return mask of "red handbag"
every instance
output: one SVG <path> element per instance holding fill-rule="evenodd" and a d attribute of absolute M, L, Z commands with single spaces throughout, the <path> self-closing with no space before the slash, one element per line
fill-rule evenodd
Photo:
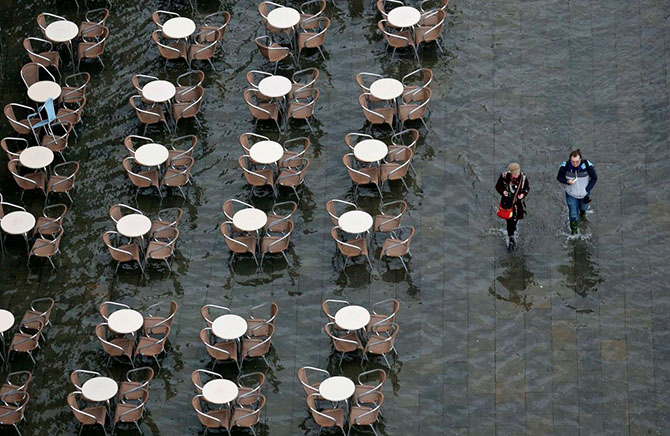
<path fill-rule="evenodd" d="M 517 197 L 522 186 L 524 181 L 522 176 L 520 180 L 513 198 L 511 203 L 511 207 L 507 208 L 504 208 L 501 201 L 498 206 L 497 212 L 497 216 L 505 220 L 512 218 L 514 211 L 514 204 L 516 203 Z"/>

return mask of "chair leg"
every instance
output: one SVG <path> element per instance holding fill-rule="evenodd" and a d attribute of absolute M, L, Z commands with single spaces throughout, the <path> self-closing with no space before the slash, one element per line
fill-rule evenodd
<path fill-rule="evenodd" d="M 17 424 L 16 423 L 12 425 L 14 426 L 14 427 L 19 436 L 23 436 L 22 435 L 20 431 Z"/>

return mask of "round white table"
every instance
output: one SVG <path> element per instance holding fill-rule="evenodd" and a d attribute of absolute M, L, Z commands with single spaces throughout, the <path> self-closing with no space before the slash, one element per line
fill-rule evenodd
<path fill-rule="evenodd" d="M 373 223 L 373 219 L 371 215 L 366 212 L 359 210 L 354 210 L 343 213 L 339 218 L 338 223 L 340 228 L 346 232 L 352 234 L 357 234 L 364 233 L 372 227 Z"/>
<path fill-rule="evenodd" d="M 212 332 L 218 337 L 225 340 L 234 340 L 243 336 L 246 332 L 248 327 L 245 319 L 237 315 L 231 314 L 226 314 L 216 318 L 212 324 Z"/>
<path fill-rule="evenodd" d="M 319 393 L 324 399 L 336 402 L 343 401 L 349 398 L 354 394 L 355 388 L 353 381 L 346 377 L 342 376 L 334 376 L 328 378 L 321 383 L 319 387 Z"/>
<path fill-rule="evenodd" d="M 48 39 L 54 42 L 61 43 L 65 43 L 70 41 L 76 37 L 79 33 L 79 29 L 76 23 L 65 20 L 58 20 L 48 25 L 45 30 L 45 34 Z"/>
<path fill-rule="evenodd" d="M 268 23 L 273 27 L 280 29 L 289 29 L 295 27 L 299 23 L 300 19 L 300 13 L 295 9 L 288 7 L 279 7 L 274 9 L 268 13 L 267 18 Z"/>
<path fill-rule="evenodd" d="M 141 237 L 150 231 L 152 223 L 150 219 L 144 215 L 140 214 L 128 214 L 119 219 L 116 225 L 118 232 L 124 236 L 132 238 Z"/>
<path fill-rule="evenodd" d="M 5 215 L 0 222 L 0 228 L 5 232 L 12 235 L 24 235 L 35 227 L 36 220 L 34 216 L 28 212 L 22 211 L 14 211 Z"/>
<path fill-rule="evenodd" d="M 121 309 L 110 314 L 107 321 L 110 329 L 119 334 L 127 334 L 134 333 L 142 327 L 144 320 L 141 313 L 132 309 Z"/>
<path fill-rule="evenodd" d="M 249 153 L 251 159 L 257 163 L 266 165 L 275 163 L 283 156 L 284 150 L 280 143 L 269 140 L 264 140 L 256 143 L 250 148 Z"/>
<path fill-rule="evenodd" d="M 403 92 L 404 88 L 402 83 L 398 80 L 390 78 L 382 78 L 384 79 L 379 79 L 372 83 L 370 87 L 370 93 L 375 97 L 381 100 L 393 100 L 399 97 Z"/>
<path fill-rule="evenodd" d="M 209 402 L 214 404 L 221 405 L 229 403 L 237 398 L 239 391 L 238 386 L 232 381 L 225 379 L 215 379 L 208 382 L 203 386 L 202 393 L 204 399 Z"/>
<path fill-rule="evenodd" d="M 53 162 L 54 158 L 54 154 L 49 148 L 42 146 L 33 146 L 27 148 L 20 153 L 19 160 L 22 166 L 32 169 L 38 169 L 45 168 Z"/>
<path fill-rule="evenodd" d="M 33 83 L 29 88 L 27 92 L 28 96 L 32 101 L 40 103 L 44 103 L 50 98 L 55 101 L 61 94 L 61 88 L 59 84 L 53 81 L 44 80 Z"/>
<path fill-rule="evenodd" d="M 375 139 L 367 139 L 357 143 L 354 148 L 354 155 L 359 161 L 371 163 L 380 161 L 382 159 L 388 154 L 388 146 L 382 141 Z"/>
<path fill-rule="evenodd" d="M 162 103 L 170 100 L 176 95 L 176 88 L 171 82 L 164 80 L 155 80 L 146 84 L 142 89 L 142 95 L 144 99 L 156 103 Z"/>
<path fill-rule="evenodd" d="M 343 329 L 353 331 L 364 328 L 370 322 L 370 315 L 368 310 L 361 306 L 355 305 L 349 305 L 338 310 L 335 315 L 335 321 L 336 325 Z"/>
<path fill-rule="evenodd" d="M 247 208 L 237 211 L 233 216 L 233 225 L 240 230 L 250 232 L 256 231 L 262 228 L 267 222 L 267 217 L 266 213 L 259 209 L 255 208 Z"/>
<path fill-rule="evenodd" d="M 419 21 L 421 16 L 420 11 L 413 7 L 407 6 L 402 6 L 392 9 L 388 14 L 387 19 L 389 24 L 395 27 L 400 28 L 408 28 L 416 25 Z"/>
<path fill-rule="evenodd" d="M 292 86 L 292 82 L 287 77 L 276 75 L 272 75 L 274 76 L 269 76 L 263 79 L 259 82 L 258 88 L 261 93 L 267 97 L 274 98 L 282 97 L 288 94 L 291 90 Z"/>
<path fill-rule="evenodd" d="M 169 156 L 169 151 L 165 146 L 155 143 L 149 143 L 141 146 L 135 151 L 134 158 L 137 163 L 147 166 L 158 166 L 166 162 Z"/>
<path fill-rule="evenodd" d="M 89 400 L 95 402 L 101 402 L 106 401 L 114 397 L 118 391 L 118 385 L 116 381 L 108 377 L 97 376 L 88 380 L 81 386 L 82 395 Z"/>
<path fill-rule="evenodd" d="M 188 18 L 184 17 L 176 17 L 168 20 L 163 24 L 162 30 L 164 35 L 170 38 L 176 39 L 180 39 L 187 38 L 195 32 L 196 28 L 194 21 Z"/>
<path fill-rule="evenodd" d="M 9 311 L 4 309 L 0 309 L 0 334 L 4 333 L 12 327 L 15 321 L 13 314 Z"/>

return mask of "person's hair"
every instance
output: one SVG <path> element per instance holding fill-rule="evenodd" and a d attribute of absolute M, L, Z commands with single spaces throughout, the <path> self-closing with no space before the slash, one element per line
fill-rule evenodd
<path fill-rule="evenodd" d="M 576 149 L 571 152 L 569 157 L 570 159 L 574 157 L 578 157 L 582 158 L 582 155 L 580 149 Z"/>

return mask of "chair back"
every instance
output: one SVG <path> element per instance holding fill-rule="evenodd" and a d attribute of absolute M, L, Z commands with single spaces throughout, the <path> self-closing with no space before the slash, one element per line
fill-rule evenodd
<path fill-rule="evenodd" d="M 118 422 L 129 423 L 135 423 L 141 419 L 143 415 L 144 409 L 149 398 L 149 391 L 146 389 L 139 389 L 133 392 L 133 396 L 138 403 L 131 408 L 126 410 L 119 414 L 117 413 Z"/>
<path fill-rule="evenodd" d="M 16 133 L 23 135 L 28 135 L 32 133 L 32 130 L 26 118 L 19 118 L 16 113 L 14 109 L 20 109 L 28 115 L 35 113 L 34 109 L 28 106 L 16 103 L 9 103 L 3 107 L 3 112 L 9 123 Z"/>
<path fill-rule="evenodd" d="M 259 98 L 257 97 L 261 96 L 260 91 L 253 89 L 246 89 L 243 94 L 244 99 L 250 112 L 254 118 L 259 120 L 263 120 L 274 119 L 273 114 L 269 110 L 258 105 Z"/>
<path fill-rule="evenodd" d="M 177 103 L 173 104 L 173 111 L 175 116 L 175 120 L 179 121 L 177 120 L 184 118 L 192 118 L 197 116 L 200 111 L 201 106 L 204 95 L 204 88 L 201 86 L 196 86 L 192 92 L 194 99 L 193 101 L 182 103 Z"/>
<path fill-rule="evenodd" d="M 43 65 L 39 63 L 35 62 L 30 62 L 22 66 L 20 71 L 20 75 L 26 87 L 29 88 L 33 84 L 41 80 L 48 80 L 55 82 L 55 78 L 47 68 Z M 45 78 L 43 79 L 41 77 L 41 76 Z"/>
<path fill-rule="evenodd" d="M 278 62 L 289 56 L 291 50 L 287 47 L 284 47 L 272 42 L 268 36 L 260 36 L 255 39 L 255 42 L 261 55 L 263 56 L 271 62 Z"/>
<path fill-rule="evenodd" d="M 254 252 L 252 251 L 256 248 L 251 246 L 245 242 L 239 240 L 234 237 L 232 228 L 233 224 L 232 221 L 227 221 L 222 223 L 220 227 L 221 234 L 223 235 L 227 245 L 229 249 L 235 253 L 241 254 L 249 252 Z"/>
<path fill-rule="evenodd" d="M 19 169 L 19 159 L 14 159 L 8 162 L 8 169 L 12 175 L 13 178 L 19 187 L 21 189 L 25 190 L 44 189 L 45 181 L 43 173 L 35 173 L 27 174 L 24 176 L 20 174 Z"/>
<path fill-rule="evenodd" d="M 354 157 L 353 153 L 348 153 L 343 156 L 343 163 L 347 169 L 349 175 L 352 181 L 357 184 L 363 184 L 375 183 L 377 182 L 376 178 L 378 175 L 378 168 L 368 168 L 366 172 L 360 171 L 354 168 L 355 157 Z"/>
<path fill-rule="evenodd" d="M 185 46 L 183 41 L 175 42 L 170 42 L 165 40 L 163 35 L 162 30 L 154 30 L 151 35 L 152 39 L 157 46 L 159 53 L 164 59 L 171 60 L 178 59 L 185 56 Z"/>
<path fill-rule="evenodd" d="M 250 156 L 245 155 L 238 158 L 238 163 L 239 167 L 243 170 L 244 176 L 247 181 L 247 183 L 253 186 L 260 186 L 271 185 L 273 184 L 272 180 L 265 175 L 250 169 Z"/>
<path fill-rule="evenodd" d="M 416 29 L 415 38 L 417 44 L 424 42 L 430 42 L 438 40 L 441 35 L 446 17 L 446 11 L 439 9 L 433 12 L 429 22 L 436 23 L 430 26 L 420 26 Z"/>
<path fill-rule="evenodd" d="M 229 199 L 224 202 L 222 208 L 223 212 L 227 219 L 232 221 L 234 215 L 237 211 L 235 209 L 235 204 L 241 205 L 241 209 L 248 208 L 253 208 L 253 206 L 249 204 L 236 199 Z"/>
<path fill-rule="evenodd" d="M 78 369 L 71 372 L 70 376 L 70 380 L 76 389 L 81 391 L 81 388 L 85 381 L 91 378 L 96 377 L 101 375 L 99 372 L 80 369 Z"/>
<path fill-rule="evenodd" d="M 142 188 L 149 187 L 153 185 L 152 179 L 142 174 L 135 172 L 132 167 L 134 162 L 134 157 L 130 156 L 123 159 L 122 163 L 123 167 L 127 174 L 132 184 L 137 187 Z"/>
<path fill-rule="evenodd" d="M 59 53 L 53 50 L 53 45 L 50 41 L 40 38 L 32 37 L 28 37 L 23 39 L 23 46 L 32 62 L 40 64 L 46 67 L 55 66 L 57 69 L 59 65 Z"/>
<path fill-rule="evenodd" d="M 201 309 L 201 316 L 205 321 L 208 327 L 210 328 L 212 323 L 216 317 L 215 317 L 210 314 L 210 310 L 213 309 L 222 311 L 225 314 L 230 314 L 231 312 L 229 308 L 222 306 L 211 304 L 206 304 Z"/>
<path fill-rule="evenodd" d="M 303 29 L 312 29 L 317 30 L 316 32 L 312 31 L 306 33 L 306 35 L 311 35 L 298 42 L 301 48 L 316 48 L 321 46 L 324 44 L 331 22 L 329 18 L 325 17 L 310 18 L 310 20 L 302 25 Z"/>
<path fill-rule="evenodd" d="M 218 41 L 222 41 L 224 37 L 227 30 L 228 25 L 231 19 L 231 14 L 227 11 L 220 11 L 207 15 L 204 19 L 205 27 L 215 29 L 219 31 L 218 37 Z M 205 41 L 212 42 L 212 38 L 216 36 L 210 33 Z"/>
<path fill-rule="evenodd" d="M 164 112 L 160 106 L 155 106 L 148 108 L 144 108 L 141 99 L 141 95 L 134 95 L 129 98 L 129 102 L 131 106 L 135 111 L 140 122 L 144 124 L 153 124 L 158 123 L 164 120 L 165 118 Z"/>
<path fill-rule="evenodd" d="M 322 400 L 322 397 L 317 393 L 308 394 L 306 401 L 313 419 L 320 428 L 324 428 L 333 427 L 338 425 L 337 419 L 333 416 L 335 413 L 344 414 L 343 409 L 330 409 L 323 411 L 319 410 L 317 403 L 317 400 Z"/>
<path fill-rule="evenodd" d="M 167 21 L 168 19 L 175 18 L 181 16 L 177 13 L 163 10 L 157 10 L 152 13 L 152 20 L 156 26 L 160 29 L 162 29 L 164 20 Z"/>
<path fill-rule="evenodd" d="M 326 210 L 332 222 L 335 226 L 339 225 L 339 217 L 341 214 L 336 209 L 336 205 L 341 204 L 348 208 L 356 208 L 356 204 L 342 200 L 336 199 L 330 199 L 326 204 Z"/>
<path fill-rule="evenodd" d="M 83 425 L 91 425 L 97 423 L 97 419 L 93 414 L 89 413 L 84 410 L 80 409 L 78 402 L 78 398 L 84 399 L 83 394 L 77 390 L 76 392 L 72 392 L 68 395 L 67 400 L 69 406 L 78 422 Z"/>
<path fill-rule="evenodd" d="M 87 58 L 91 59 L 100 57 L 104 52 L 105 47 L 108 39 L 109 33 L 109 29 L 103 26 L 99 26 L 99 30 L 95 31 L 101 35 L 97 39 L 90 42 L 84 40 L 77 46 L 79 58 Z M 94 26 L 98 28 L 98 25 Z"/>
<path fill-rule="evenodd" d="M 135 259 L 134 253 L 124 248 L 130 248 L 129 245 L 131 244 L 126 245 L 122 248 L 118 247 L 118 240 L 119 236 L 118 232 L 114 231 L 106 231 L 102 236 L 102 240 L 111 256 L 115 261 L 120 262 L 126 262 L 131 261 Z M 112 237 L 115 237 L 113 242 Z"/>
<path fill-rule="evenodd" d="M 378 22 L 378 28 L 382 33 L 387 43 L 390 47 L 397 48 L 403 48 L 413 44 L 413 40 L 411 39 L 411 35 L 408 31 L 396 32 L 392 32 L 392 29 L 388 27 L 390 25 L 386 19 L 383 19 Z"/>
<path fill-rule="evenodd" d="M 191 380 L 197 391 L 201 393 L 204 386 L 208 381 L 215 379 L 222 379 L 223 377 L 219 374 L 215 372 L 203 369 L 195 369 L 191 374 Z M 203 378 L 207 379 L 207 381 L 204 381 Z"/>
<path fill-rule="evenodd" d="M 0 140 L 0 146 L 7 155 L 9 160 L 18 159 L 20 154 L 23 150 L 29 146 L 28 142 L 25 138 L 13 137 L 5 137 Z"/>
<path fill-rule="evenodd" d="M 297 373 L 297 377 L 300 382 L 303 389 L 308 396 L 314 393 L 318 393 L 318 386 L 322 380 L 316 383 L 309 380 L 310 375 L 307 373 L 309 372 L 316 376 L 318 375 L 321 379 L 325 380 L 327 378 L 331 376 L 326 370 L 309 366 L 305 366 L 298 369 Z"/>
<path fill-rule="evenodd" d="M 384 115 L 370 108 L 372 101 L 372 94 L 368 93 L 361 93 L 358 98 L 359 104 L 362 110 L 367 121 L 373 124 L 382 124 L 386 122 L 386 119 Z"/>

